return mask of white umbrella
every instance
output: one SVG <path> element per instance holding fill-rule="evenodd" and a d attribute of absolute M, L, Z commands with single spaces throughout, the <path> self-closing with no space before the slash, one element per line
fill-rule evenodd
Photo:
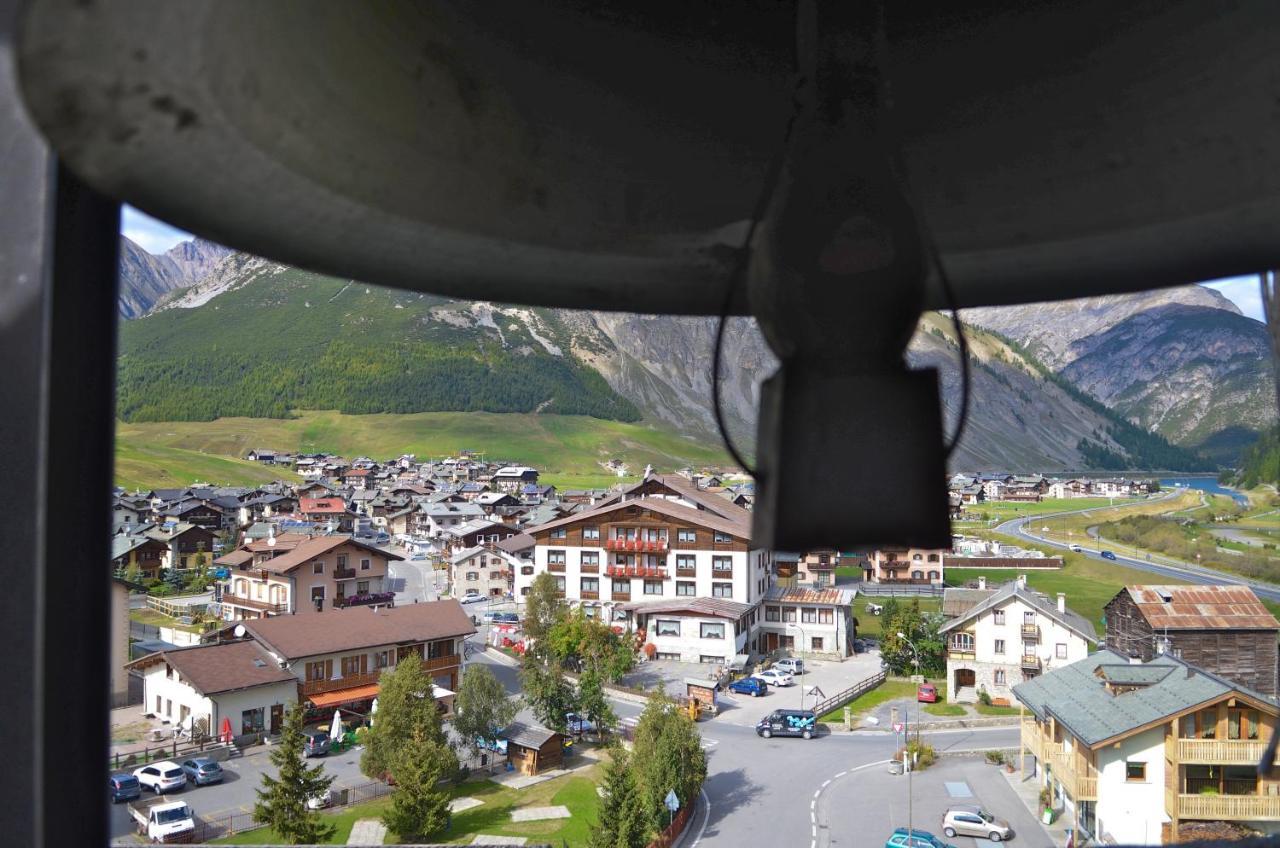
<path fill-rule="evenodd" d="M 342 727 L 340 713 L 336 708 L 330 730 L 331 740 L 335 743 L 339 741 L 342 735 Z"/>
<path fill-rule="evenodd" d="M 372 702 L 370 715 L 369 726 L 372 727 L 373 725 L 373 717 L 376 713 L 378 709 L 378 700 L 376 697 Z"/>

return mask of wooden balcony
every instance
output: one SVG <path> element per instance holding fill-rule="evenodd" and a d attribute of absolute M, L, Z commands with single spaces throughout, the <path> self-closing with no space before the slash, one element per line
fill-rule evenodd
<path fill-rule="evenodd" d="M 237 596 L 224 592 L 219 603 L 227 604 L 257 611 L 276 614 L 287 612 L 287 604 L 267 602 Z"/>
<path fill-rule="evenodd" d="M 1034 624 L 1028 624 L 1024 623 L 1021 627 L 1021 636 L 1024 641 L 1039 641 L 1040 635 L 1040 629 L 1038 625 Z"/>
<path fill-rule="evenodd" d="M 717 569 L 713 568 L 711 574 L 713 579 L 731 580 L 733 577 L 733 569 Z"/>
<path fill-rule="evenodd" d="M 302 692 L 304 697 L 310 695 L 336 691 L 363 686 L 377 684 L 382 670 L 376 670 L 371 672 L 349 675 L 336 679 L 306 681 L 302 683 Z M 422 667 L 425 673 L 461 666 L 461 658 L 456 653 L 422 661 Z"/>
<path fill-rule="evenodd" d="M 1256 766 L 1263 756 L 1266 745 L 1266 740 L 1176 739 L 1171 736 L 1166 736 L 1165 743 L 1166 754 L 1171 761 L 1186 764 L 1212 764 Z"/>
<path fill-rule="evenodd" d="M 600 569 L 599 563 L 594 563 L 590 564 L 586 563 L 580 563 L 580 573 L 587 574 L 598 574 Z"/>
<path fill-rule="evenodd" d="M 1068 752 L 1058 743 L 1046 743 L 1043 761 L 1047 763 L 1054 776 L 1062 783 L 1069 795 L 1076 801 L 1089 800 L 1097 800 L 1098 776 L 1096 769 L 1087 763 L 1083 763 L 1083 770 L 1077 770 L 1076 765 L 1082 762 L 1075 752 Z"/>
<path fill-rule="evenodd" d="M 611 591 L 611 599 L 614 601 L 621 601 L 625 602 L 631 600 L 631 592 L 624 592 L 615 589 Z"/>
<path fill-rule="evenodd" d="M 548 562 L 548 571 L 552 573 L 565 573 L 566 562 L 560 561 L 562 562 Z"/>
<path fill-rule="evenodd" d="M 580 592 L 580 600 L 598 600 L 600 595 L 599 591 L 588 591 L 584 590 Z"/>
<path fill-rule="evenodd" d="M 961 661 L 976 661 L 976 653 L 974 647 L 948 646 L 946 652 L 947 659 Z"/>
<path fill-rule="evenodd" d="M 677 577 L 684 577 L 691 578 L 696 577 L 696 566 L 685 567 L 677 565 L 675 568 L 675 573 Z"/>
<path fill-rule="evenodd" d="M 1043 745 L 1044 741 L 1038 726 L 1034 720 L 1022 720 L 1020 728 L 1020 741 L 1022 746 L 1033 756 L 1038 760 L 1043 760 Z"/>
<path fill-rule="evenodd" d="M 1024 655 L 1021 659 L 1021 667 L 1023 671 L 1032 671 L 1039 672 L 1041 669 L 1041 661 L 1039 657 L 1032 655 Z"/>
<path fill-rule="evenodd" d="M 332 572 L 334 579 L 340 580 L 349 579 L 354 579 L 356 576 L 356 570 L 353 568 L 339 568 L 335 567 Z"/>
<path fill-rule="evenodd" d="M 616 538 L 605 540 L 605 549 L 610 551 L 631 552 L 664 552 L 668 550 L 668 542 L 664 539 L 651 540 L 635 539 L 624 539 Z"/>
<path fill-rule="evenodd" d="M 1170 815 L 1182 819 L 1228 820 L 1247 821 L 1280 821 L 1280 795 L 1183 794 L 1175 796 L 1176 810 L 1166 810 Z"/>

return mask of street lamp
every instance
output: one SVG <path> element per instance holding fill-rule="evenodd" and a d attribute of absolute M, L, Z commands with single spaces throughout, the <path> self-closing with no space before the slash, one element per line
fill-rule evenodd
<path fill-rule="evenodd" d="M 906 734 L 904 734 L 904 764 L 907 768 L 908 780 L 908 844 L 914 844 L 913 821 L 913 799 L 912 794 L 914 766 L 909 748 L 906 742 Z M 918 649 L 915 645 L 904 633 L 899 631 L 896 635 L 911 648 L 914 656 L 913 664 L 918 674 L 920 666 Z M 917 743 L 919 740 L 919 696 L 916 700 L 916 723 Z"/>
<path fill-rule="evenodd" d="M 794 628 L 800 632 L 801 643 L 802 649 L 807 638 L 803 629 L 797 624 L 793 622 L 788 622 L 786 626 L 788 628 Z M 804 698 L 805 700 L 804 684 L 802 680 L 799 685 L 801 697 L 800 708 L 802 711 L 804 708 Z"/>

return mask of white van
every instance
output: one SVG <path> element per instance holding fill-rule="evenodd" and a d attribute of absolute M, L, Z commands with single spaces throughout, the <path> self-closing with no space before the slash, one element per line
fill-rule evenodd
<path fill-rule="evenodd" d="M 796 658 L 783 658 L 774 663 L 772 668 L 793 675 L 801 675 L 805 673 L 803 660 Z"/>
<path fill-rule="evenodd" d="M 1083 551 L 1082 546 L 1078 544 L 1069 544 L 1069 551 L 1079 553 Z"/>

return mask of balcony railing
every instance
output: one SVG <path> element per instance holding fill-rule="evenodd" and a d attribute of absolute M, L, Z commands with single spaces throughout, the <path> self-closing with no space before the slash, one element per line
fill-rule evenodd
<path fill-rule="evenodd" d="M 1044 753 L 1053 775 L 1062 783 L 1069 795 L 1076 801 L 1089 800 L 1097 800 L 1098 775 L 1094 767 L 1084 762 L 1084 771 L 1077 771 L 1078 755 L 1063 748 L 1060 743 L 1046 743 Z"/>
<path fill-rule="evenodd" d="M 1038 641 L 1040 636 L 1040 629 L 1038 625 L 1024 623 L 1021 627 L 1021 636 L 1024 641 Z"/>
<path fill-rule="evenodd" d="M 553 573 L 565 573 L 566 563 L 562 561 L 557 562 L 548 562 L 548 570 Z"/>
<path fill-rule="evenodd" d="M 1021 659 L 1021 668 L 1025 671 L 1040 671 L 1041 667 L 1041 661 L 1039 657 L 1032 655 L 1024 655 Z"/>
<path fill-rule="evenodd" d="M 733 569 L 731 568 L 726 569 L 713 567 L 711 574 L 713 579 L 732 579 L 733 575 Z"/>
<path fill-rule="evenodd" d="M 614 601 L 630 601 L 631 597 L 631 591 L 620 591 L 614 588 L 611 592 L 611 599 Z"/>
<path fill-rule="evenodd" d="M 382 669 L 374 671 L 348 675 L 333 679 L 306 681 L 302 683 L 303 697 L 312 695 L 369 685 L 378 683 Z M 456 653 L 422 661 L 423 672 L 430 672 L 461 665 L 461 659 Z"/>
<path fill-rule="evenodd" d="M 606 574 L 611 577 L 624 578 L 656 578 L 667 579 L 667 570 L 665 566 L 625 565 L 608 565 L 606 569 Z"/>
<path fill-rule="evenodd" d="M 686 566 L 676 565 L 675 570 L 676 577 L 696 577 L 696 566 Z"/>
<path fill-rule="evenodd" d="M 287 611 L 287 603 L 266 602 L 224 593 L 221 599 L 221 604 L 237 606 L 258 611 L 272 613 L 282 613 Z"/>
<path fill-rule="evenodd" d="M 1170 760 L 1183 763 L 1237 765 L 1254 766 L 1262 759 L 1267 742 L 1259 740 L 1176 739 L 1171 736 L 1166 736 L 1166 753 Z"/>
<path fill-rule="evenodd" d="M 356 570 L 353 568 L 339 568 L 335 567 L 332 572 L 334 578 L 339 580 L 356 578 Z"/>
<path fill-rule="evenodd" d="M 634 552 L 664 552 L 668 550 L 668 543 L 666 539 L 652 540 L 614 538 L 605 540 L 605 549 L 611 551 Z"/>
<path fill-rule="evenodd" d="M 382 604 L 389 604 L 393 602 L 395 597 L 395 592 L 383 592 L 359 595 L 341 596 L 333 598 L 333 607 L 338 608 L 346 608 L 356 606 Z"/>
<path fill-rule="evenodd" d="M 976 658 L 975 646 L 971 645 L 947 645 L 946 654 L 948 659 L 974 661 Z"/>
<path fill-rule="evenodd" d="M 1184 819 L 1275 821 L 1280 819 L 1280 795 L 1183 794 L 1176 796 L 1176 810 L 1166 811 L 1172 816 Z"/>
<path fill-rule="evenodd" d="M 589 574 L 599 574 L 599 563 L 580 563 L 580 573 Z"/>
<path fill-rule="evenodd" d="M 599 600 L 599 591 L 592 591 L 582 590 L 579 597 L 583 600 Z"/>
<path fill-rule="evenodd" d="M 1020 740 L 1023 747 L 1039 761 L 1043 760 L 1043 738 L 1037 725 L 1034 721 L 1022 720 L 1020 730 Z"/>

